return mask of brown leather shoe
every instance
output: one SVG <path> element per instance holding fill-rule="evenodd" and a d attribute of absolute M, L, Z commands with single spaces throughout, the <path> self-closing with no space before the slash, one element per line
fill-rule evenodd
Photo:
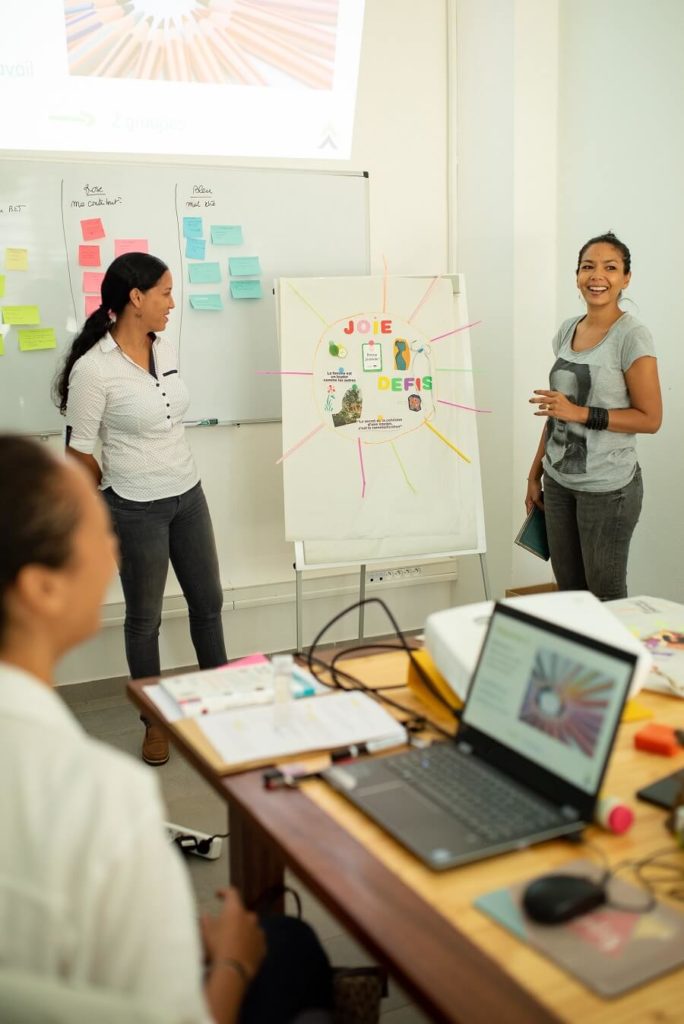
<path fill-rule="evenodd" d="M 151 723 L 145 722 L 145 735 L 142 746 L 142 759 L 148 764 L 154 766 L 159 766 L 165 764 L 169 759 L 169 746 L 167 737 L 164 731 L 161 727 Z"/>

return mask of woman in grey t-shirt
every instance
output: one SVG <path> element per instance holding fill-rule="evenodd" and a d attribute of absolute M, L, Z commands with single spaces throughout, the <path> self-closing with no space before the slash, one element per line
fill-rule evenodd
<path fill-rule="evenodd" d="M 577 286 L 586 305 L 586 314 L 564 321 L 552 342 L 556 359 L 550 374 L 550 389 L 536 389 L 530 402 L 538 406 L 535 415 L 547 418 L 529 474 L 525 503 L 529 513 L 534 504 L 544 509 L 553 568 L 560 590 L 587 589 L 603 600 L 625 597 L 629 544 L 640 513 L 643 490 L 635 443 L 637 433 L 656 433 L 662 422 L 662 404 L 653 340 L 647 328 L 617 304 L 632 275 L 630 251 L 612 232 L 590 239 L 580 250 L 577 269 Z"/>

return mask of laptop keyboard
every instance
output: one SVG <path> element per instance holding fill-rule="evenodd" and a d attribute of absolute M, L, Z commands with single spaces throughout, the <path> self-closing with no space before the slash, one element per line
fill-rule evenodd
<path fill-rule="evenodd" d="M 490 843 L 502 842 L 567 824 L 559 810 L 523 790 L 504 776 L 478 762 L 475 758 L 460 754 L 450 743 L 434 745 L 426 751 L 417 750 L 383 760 L 386 768 L 420 793 L 445 809 L 449 815 Z"/>

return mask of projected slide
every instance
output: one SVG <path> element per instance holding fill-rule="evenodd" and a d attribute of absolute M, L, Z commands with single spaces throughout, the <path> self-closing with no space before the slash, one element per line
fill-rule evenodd
<path fill-rule="evenodd" d="M 5 149 L 209 155 L 338 158 L 350 157 L 363 17 L 363 0 L 33 0 L 15 7 L 0 36 L 0 99 L 3 111 L 2 145 Z"/>

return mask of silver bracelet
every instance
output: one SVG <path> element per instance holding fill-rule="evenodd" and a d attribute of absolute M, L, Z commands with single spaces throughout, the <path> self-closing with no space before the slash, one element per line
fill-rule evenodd
<path fill-rule="evenodd" d="M 251 980 L 251 977 L 246 967 L 239 961 L 233 958 L 227 957 L 223 957 L 212 961 L 211 968 L 226 966 L 232 968 L 239 976 L 245 986 L 248 986 Z"/>

